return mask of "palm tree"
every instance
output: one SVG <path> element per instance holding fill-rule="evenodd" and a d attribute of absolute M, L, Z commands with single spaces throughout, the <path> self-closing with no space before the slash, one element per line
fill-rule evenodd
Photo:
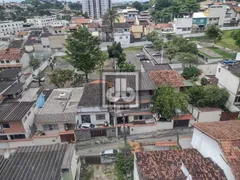
<path fill-rule="evenodd" d="M 110 23 L 110 27 L 112 35 L 113 37 L 114 29 L 114 22 L 117 21 L 119 22 L 119 15 L 115 9 L 108 9 L 106 15 L 106 20 L 109 25 Z"/>

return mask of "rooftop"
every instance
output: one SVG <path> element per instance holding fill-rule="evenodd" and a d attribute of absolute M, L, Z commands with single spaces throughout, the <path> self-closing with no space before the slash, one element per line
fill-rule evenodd
<path fill-rule="evenodd" d="M 177 71 L 173 70 L 159 70 L 157 71 L 150 71 L 149 74 L 150 78 L 152 79 L 156 86 L 167 85 L 169 85 L 175 87 L 184 87 L 183 80 L 184 82 L 184 79 Z"/>
<path fill-rule="evenodd" d="M 11 102 L 9 103 L 1 103 L 0 106 L 0 122 L 18 121 L 21 121 L 23 118 L 27 113 L 32 106 L 33 106 L 34 102 Z"/>
<path fill-rule="evenodd" d="M 100 27 L 99 23 L 91 23 L 86 26 L 89 28 L 100 28 Z"/>
<path fill-rule="evenodd" d="M 12 81 L 7 81 L 9 82 L 0 82 L 0 93 L 10 87 L 13 83 Z"/>
<path fill-rule="evenodd" d="M 53 114 L 64 113 L 77 112 L 77 105 L 83 93 L 83 87 L 78 87 L 80 88 L 69 88 L 55 89 L 52 91 L 44 105 L 38 114 Z"/>
<path fill-rule="evenodd" d="M 193 18 L 206 18 L 206 17 L 203 12 L 194 12 L 193 14 Z"/>
<path fill-rule="evenodd" d="M 218 111 L 224 111 L 220 108 L 209 107 L 205 107 L 203 108 L 199 108 L 197 109 L 203 112 L 207 112 Z"/>
<path fill-rule="evenodd" d="M 9 69 L 5 69 L 4 71 L 0 72 L 0 79 L 11 78 L 19 77 L 18 76 L 18 75 L 21 71 L 21 69 L 19 68 L 13 68 Z"/>
<path fill-rule="evenodd" d="M 22 147 L 18 147 L 15 153 L 11 157 L 0 175 L 0 179 L 13 180 L 19 179 L 24 180 L 30 179 L 47 180 L 61 180 L 61 169 L 70 169 L 71 162 L 73 154 L 73 145 L 65 144 L 53 144 L 55 145 L 32 146 Z"/>
<path fill-rule="evenodd" d="M 172 24 L 168 23 L 163 23 L 159 24 L 156 24 L 148 25 L 156 29 L 158 28 L 163 29 L 169 28 L 173 28 Z"/>
<path fill-rule="evenodd" d="M 153 64 L 153 62 L 149 60 L 145 60 L 147 61 L 141 61 L 141 65 L 142 64 L 145 71 L 147 72 L 157 70 L 169 70 L 171 69 L 169 65 L 167 64 Z"/>
<path fill-rule="evenodd" d="M 205 134 L 218 142 L 221 148 L 226 160 L 227 160 L 230 167 L 234 176 L 235 176 L 236 180 L 240 180 L 240 127 L 240 121 L 238 120 L 233 120 L 229 121 L 212 122 L 200 123 L 194 123 L 193 126 Z"/>
<path fill-rule="evenodd" d="M 211 180 L 215 179 L 222 180 L 226 180 L 224 173 L 221 169 L 208 158 L 204 158 L 197 150 L 193 149 L 185 149 L 183 150 L 169 150 L 155 151 L 137 152 L 136 154 L 137 164 L 139 172 L 141 179 L 152 180 L 160 179 L 173 180 L 187 179 L 187 175 L 190 174 L 193 180 Z"/>
<path fill-rule="evenodd" d="M 90 19 L 87 19 L 83 17 L 72 17 L 71 20 L 71 22 L 79 25 L 84 24 L 89 24 L 90 23 Z"/>
<path fill-rule="evenodd" d="M 23 44 L 24 41 L 22 40 L 15 40 L 11 42 L 9 46 L 9 48 L 21 48 Z"/>
<path fill-rule="evenodd" d="M 36 114 L 34 121 L 36 123 L 45 123 L 62 122 L 75 123 L 75 121 L 76 113 L 72 112 L 74 113 L 66 113 L 50 114 Z"/>
<path fill-rule="evenodd" d="M 3 157 L 5 156 L 0 155 L 0 177 L 2 174 L 2 172 L 7 164 L 8 164 L 10 157 L 8 158 Z"/>
<path fill-rule="evenodd" d="M 125 23 L 114 23 L 114 28 L 130 28 L 129 24 Z"/>
<path fill-rule="evenodd" d="M 3 54 L 0 54 L 0 59 L 3 60 L 19 60 L 22 56 L 23 55 L 19 52 L 11 52 L 8 50 L 9 51 L 5 51 L 7 52 Z"/>
<path fill-rule="evenodd" d="M 22 87 L 23 87 L 24 83 L 15 83 L 2 94 L 4 95 L 13 95 L 17 94 Z"/>

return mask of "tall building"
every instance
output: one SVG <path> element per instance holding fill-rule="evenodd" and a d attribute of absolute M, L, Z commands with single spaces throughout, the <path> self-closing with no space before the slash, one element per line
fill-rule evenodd
<path fill-rule="evenodd" d="M 83 0 L 82 2 L 82 6 L 84 14 L 86 12 L 88 12 L 86 13 L 90 16 L 88 17 L 99 18 L 104 15 L 107 11 L 107 9 L 111 8 L 111 0 Z"/>

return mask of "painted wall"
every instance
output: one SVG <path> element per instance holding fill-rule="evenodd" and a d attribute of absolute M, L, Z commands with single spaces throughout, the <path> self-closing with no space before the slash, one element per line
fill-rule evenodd
<path fill-rule="evenodd" d="M 174 21 L 173 25 L 174 29 L 174 32 L 177 34 L 186 34 L 191 33 L 192 23 L 192 18 L 187 18 L 188 17 L 184 18 L 175 18 Z"/>
<path fill-rule="evenodd" d="M 62 131 L 66 131 L 65 130 L 64 124 L 66 123 L 60 122 L 56 123 L 36 123 L 37 129 L 37 130 L 42 131 L 47 135 L 53 135 L 57 134 Z M 48 131 L 43 129 L 43 125 L 46 124 L 58 124 L 58 130 L 48 130 Z"/>
<path fill-rule="evenodd" d="M 60 136 L 54 136 L 50 137 L 49 135 L 49 137 L 45 136 L 43 138 L 43 136 L 41 137 L 34 137 L 33 140 L 34 145 L 45 145 L 52 144 L 61 143 L 61 141 Z"/>
<path fill-rule="evenodd" d="M 32 125 L 34 120 L 35 114 L 34 116 L 33 106 L 23 118 L 22 121 L 26 134 L 26 138 L 29 138 L 31 134 L 30 126 L 31 127 Z"/>
<path fill-rule="evenodd" d="M 3 129 L 5 134 L 9 133 L 13 134 L 14 133 L 21 133 L 25 134 L 25 130 L 23 125 L 21 121 L 17 121 L 15 122 L 8 122 L 10 126 L 10 128 L 5 128 Z"/>
<path fill-rule="evenodd" d="M 200 131 L 195 128 L 194 129 L 191 145 L 195 148 L 205 157 L 209 157 L 216 163 L 217 163 L 220 168 L 223 169 L 224 172 L 228 180 L 234 180 L 234 177 L 232 173 L 230 168 L 226 162 L 226 160 L 217 141 L 214 140 L 208 136 L 204 134 Z"/>
<path fill-rule="evenodd" d="M 77 116 L 77 122 L 78 126 L 79 124 L 83 124 L 82 123 L 81 115 L 90 115 L 91 123 L 96 125 L 99 124 L 104 124 L 104 121 L 106 121 L 110 123 L 110 117 L 109 112 L 97 112 L 95 113 L 78 113 Z M 105 119 L 103 120 L 96 120 L 96 115 L 98 114 L 105 114 Z"/>
<path fill-rule="evenodd" d="M 212 5 L 209 10 L 209 14 L 208 18 L 219 18 L 218 25 L 221 26 L 224 24 L 225 14 L 226 16 L 226 7 L 222 5 Z"/>
<path fill-rule="evenodd" d="M 114 41 L 118 43 L 119 42 L 120 42 L 122 47 L 129 47 L 130 43 L 130 32 L 126 32 L 122 33 L 114 33 Z"/>
<path fill-rule="evenodd" d="M 207 25 L 207 17 L 203 18 L 193 18 L 193 20 L 192 24 L 201 25 Z"/>

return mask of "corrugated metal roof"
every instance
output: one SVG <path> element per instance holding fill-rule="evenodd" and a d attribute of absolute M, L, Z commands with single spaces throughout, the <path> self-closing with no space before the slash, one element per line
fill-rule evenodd
<path fill-rule="evenodd" d="M 15 83 L 2 94 L 4 95 L 14 95 L 15 94 L 23 87 L 24 83 Z"/>
<path fill-rule="evenodd" d="M 35 117 L 35 118 L 34 122 L 37 123 L 47 123 L 58 122 L 62 122 L 75 123 L 76 113 L 60 113 L 58 114 L 37 114 Z"/>

